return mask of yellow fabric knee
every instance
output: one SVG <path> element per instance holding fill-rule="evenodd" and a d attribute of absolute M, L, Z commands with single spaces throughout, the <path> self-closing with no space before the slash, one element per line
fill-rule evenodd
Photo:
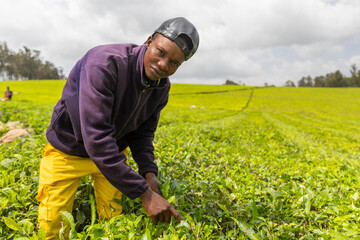
<path fill-rule="evenodd" d="M 40 164 L 40 170 L 38 194 L 36 198 L 40 201 L 38 213 L 38 219 L 39 227 L 45 229 L 47 239 L 55 239 L 63 224 L 60 214 L 60 211 L 65 211 L 72 212 L 74 197 L 78 188 L 80 179 L 82 176 L 89 175 L 92 167 L 88 167 L 89 163 L 92 163 L 91 159 L 68 155 L 56 149 L 49 144 L 45 146 L 43 153 L 43 157 Z M 76 168 L 79 170 L 76 172 Z"/>
<path fill-rule="evenodd" d="M 114 216 L 121 214 L 122 210 L 122 205 L 112 200 L 115 198 L 121 200 L 122 193 L 110 184 L 97 168 L 90 158 L 79 157 L 66 154 L 52 147 L 49 143 L 44 149 L 40 167 L 39 185 L 38 194 L 36 198 L 40 200 L 38 220 L 40 228 L 44 228 L 47 232 L 47 239 L 54 239 L 57 235 L 62 225 L 62 220 L 60 216 L 60 211 L 65 211 L 72 212 L 73 202 L 79 183 L 81 177 L 91 175 L 94 180 L 95 195 L 97 206 L 97 211 L 101 219 L 108 219 Z M 126 149 L 122 152 L 128 157 L 128 150 Z"/>
<path fill-rule="evenodd" d="M 39 206 L 39 215 L 38 217 L 39 227 L 45 229 L 46 233 L 47 239 L 52 239 L 57 235 L 64 223 L 60 215 L 60 211 L 65 211 L 72 212 L 73 204 L 74 197 L 78 187 L 79 183 L 79 179 L 74 181 L 63 181 L 59 182 L 49 185 L 43 185 L 37 197 L 41 202 Z"/>
<path fill-rule="evenodd" d="M 100 219 L 109 219 L 114 216 L 116 216 L 122 213 L 122 206 L 119 201 L 121 201 L 122 195 L 122 193 L 108 182 L 107 179 L 102 176 L 97 176 L 92 178 L 94 178 L 94 187 L 97 210 Z M 116 200 L 113 199 L 118 199 Z"/>
<path fill-rule="evenodd" d="M 122 213 L 122 206 L 120 203 L 122 197 L 122 193 L 111 184 L 101 173 L 97 168 L 96 173 L 92 175 L 94 182 L 94 188 L 97 210 L 100 219 L 109 219 L 114 216 L 116 216 Z M 126 149 L 122 151 L 128 159 L 128 149 Z M 125 163 L 129 164 L 128 160 Z"/>

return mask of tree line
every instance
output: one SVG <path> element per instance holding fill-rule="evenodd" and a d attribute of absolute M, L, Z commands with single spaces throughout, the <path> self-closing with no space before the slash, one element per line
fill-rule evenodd
<path fill-rule="evenodd" d="M 20 80 L 43 79 L 61 79 L 65 78 L 62 68 L 57 68 L 54 64 L 48 61 L 43 61 L 40 56 L 40 51 L 36 50 L 32 50 L 25 46 L 17 52 L 13 51 L 9 49 L 6 42 L 2 42 L 4 43 L 0 43 L 0 79 L 5 80 Z"/>
<path fill-rule="evenodd" d="M 350 70 L 351 75 L 350 77 L 346 77 L 338 70 L 332 73 L 329 73 L 324 76 L 323 75 L 313 78 L 310 76 L 303 77 L 297 82 L 297 86 L 300 87 L 360 87 L 360 70 L 358 70 L 356 64 L 352 64 Z M 287 80 L 284 86 L 289 87 L 296 87 L 296 86 L 294 82 L 290 80 Z"/>
<path fill-rule="evenodd" d="M 245 83 L 242 83 L 240 80 L 238 83 L 233 81 L 234 80 L 231 80 L 227 79 L 223 85 L 238 85 L 245 86 Z"/>

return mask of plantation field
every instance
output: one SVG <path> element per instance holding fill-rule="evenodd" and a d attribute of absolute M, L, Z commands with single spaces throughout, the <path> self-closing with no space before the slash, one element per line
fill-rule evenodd
<path fill-rule="evenodd" d="M 67 221 L 79 239 L 269 239 L 360 239 L 360 89 L 312 88 L 256 88 L 252 87 L 173 84 L 168 105 L 163 111 L 154 142 L 156 159 L 159 169 L 159 180 L 163 183 L 161 187 L 163 194 L 181 214 L 184 220 L 180 224 L 173 219 L 170 224 L 153 222 L 143 209 L 139 200 L 122 199 L 125 213 L 106 222 L 97 220 L 92 222 L 93 201 L 89 198 L 92 193 L 91 180 L 85 177 L 80 185 L 72 215 L 74 219 L 67 215 Z M 0 90 L 9 86 L 15 93 L 11 102 L 0 102 L 1 122 L 19 121 L 32 131 L 31 137 L 17 140 L 9 144 L 0 143 L 0 210 L 2 218 L 0 222 L 0 239 L 43 239 L 43 233 L 36 230 L 38 170 L 42 149 L 46 143 L 45 132 L 50 119 L 52 108 L 59 98 L 65 81 L 26 81 L 22 82 L 0 82 Z M 130 156 L 130 164 L 136 168 Z M 5 132 L 4 128 L 0 133 L 0 138 Z"/>

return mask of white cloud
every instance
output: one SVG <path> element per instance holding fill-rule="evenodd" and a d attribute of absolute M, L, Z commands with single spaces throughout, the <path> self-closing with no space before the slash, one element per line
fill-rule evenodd
<path fill-rule="evenodd" d="M 266 1 L 254 0 L 245 5 L 240 1 L 233 1 L 229 4 L 225 15 L 222 20 L 226 23 L 222 27 L 226 29 L 224 38 L 228 41 L 221 46 L 237 46 L 241 48 L 264 48 L 295 44 L 307 44 L 316 41 L 341 41 L 357 34 L 354 28 L 360 28 L 360 20 L 358 15 L 360 6 L 356 7 L 345 5 L 338 5 L 334 6 L 324 4 L 318 1 L 310 0 L 297 1 L 295 0 L 282 0 Z"/>
<path fill-rule="evenodd" d="M 359 55 L 355 55 L 353 56 L 349 59 L 345 61 L 344 65 L 348 67 L 349 66 L 353 65 L 354 63 L 357 67 L 357 69 L 360 69 L 360 53 Z"/>
<path fill-rule="evenodd" d="M 314 59 L 321 58 L 326 55 L 339 55 L 343 52 L 344 48 L 344 47 L 339 44 L 335 44 L 331 43 L 324 41 L 326 42 L 316 42 L 305 45 L 300 45 L 294 44 L 296 45 L 291 46 L 297 53 L 300 56 L 306 59 Z"/>
<path fill-rule="evenodd" d="M 121 0 L 55 0 L 51 1 L 41 0 L 3 0 L 0 12 L 0 41 L 6 41 L 11 49 L 16 50 L 24 45 L 32 49 L 40 50 L 44 58 L 64 68 L 67 74 L 75 62 L 91 47 L 101 44 L 120 42 L 133 42 L 141 45 L 155 28 L 168 18 L 179 16 L 184 16 L 194 23 L 200 34 L 200 45 L 198 53 L 181 67 L 174 77 L 175 82 L 210 83 L 222 84 L 226 79 L 242 80 L 249 84 L 260 85 L 265 82 L 281 85 L 288 79 L 296 79 L 306 75 L 322 74 L 340 69 L 348 70 L 353 61 L 357 61 L 360 54 L 360 31 L 360 0 L 255 0 L 251 1 L 221 0 L 198 1 L 186 0 L 179 1 L 143 0 L 139 1 Z"/>

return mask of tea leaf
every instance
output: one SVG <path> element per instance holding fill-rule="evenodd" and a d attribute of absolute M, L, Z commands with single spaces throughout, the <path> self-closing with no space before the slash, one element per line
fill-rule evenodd
<path fill-rule="evenodd" d="M 75 229 L 75 226 L 74 219 L 71 213 L 70 213 L 66 211 L 60 211 L 60 215 L 63 220 L 67 222 L 71 229 Z"/>
<path fill-rule="evenodd" d="M 146 231 L 142 238 L 142 240 L 151 240 L 151 237 L 149 229 L 146 229 Z"/>
<path fill-rule="evenodd" d="M 8 217 L 3 217 L 3 220 L 7 227 L 8 227 L 13 230 L 18 231 L 22 230 L 21 229 L 20 225 L 13 219 Z"/>

